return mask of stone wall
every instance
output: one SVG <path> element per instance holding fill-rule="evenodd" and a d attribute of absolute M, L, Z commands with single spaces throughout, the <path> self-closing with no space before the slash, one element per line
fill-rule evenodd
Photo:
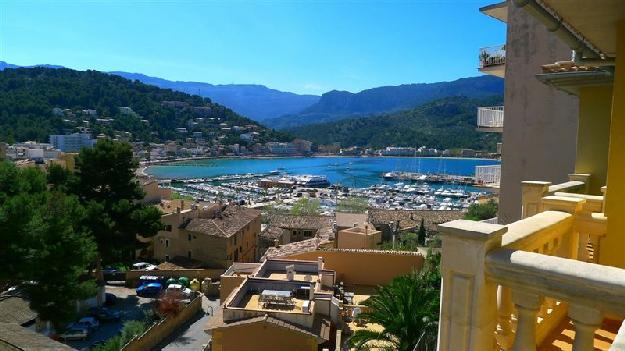
<path fill-rule="evenodd" d="M 176 315 L 171 315 L 153 325 L 141 335 L 137 336 L 122 347 L 121 351 L 139 351 L 150 350 L 156 346 L 175 331 L 199 313 L 202 309 L 202 300 L 201 296 L 197 296 L 195 299 Z"/>

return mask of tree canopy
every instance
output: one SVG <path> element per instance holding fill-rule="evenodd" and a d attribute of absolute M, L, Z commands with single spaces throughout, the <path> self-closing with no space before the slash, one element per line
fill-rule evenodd
<path fill-rule="evenodd" d="M 82 222 L 86 212 L 76 196 L 65 194 L 56 190 L 49 190 L 45 174 L 37 168 L 19 169 L 7 162 L 1 162 L 0 168 L 0 236 L 0 265 L 0 282 L 16 286 L 27 295 L 32 308 L 45 320 L 49 320 L 58 325 L 71 319 L 75 311 L 75 301 L 87 297 L 95 292 L 93 281 L 88 279 L 87 268 L 94 260 L 96 253 L 96 246 L 89 230 Z"/>
<path fill-rule="evenodd" d="M 476 220 L 476 221 L 489 219 L 497 217 L 498 209 L 498 204 L 492 199 L 485 203 L 478 203 L 470 205 L 466 214 L 464 218 L 470 220 Z"/>
<path fill-rule="evenodd" d="M 99 140 L 93 148 L 83 148 L 76 159 L 76 170 L 71 182 L 70 188 L 78 197 L 86 208 L 86 226 L 90 228 L 98 246 L 98 252 L 106 262 L 128 262 L 134 258 L 135 250 L 142 247 L 136 239 L 136 235 L 148 237 L 155 235 L 160 228 L 160 212 L 156 207 L 144 205 L 141 201 L 144 195 L 139 183 L 135 179 L 135 174 L 138 164 L 133 158 L 132 150 L 129 144 L 107 140 Z"/>
<path fill-rule="evenodd" d="M 436 350 L 436 344 L 438 328 L 441 278 L 440 273 L 440 255 L 429 251 L 424 266 L 420 272 L 414 271 L 408 274 L 395 278 L 388 284 L 377 289 L 377 294 L 371 297 L 363 303 L 370 310 L 361 314 L 358 318 L 362 318 L 365 322 L 380 324 L 384 329 L 380 332 L 372 331 L 367 329 L 357 330 L 349 340 L 350 344 L 358 349 L 366 349 L 371 346 L 386 347 L 399 351 L 431 351 Z"/>

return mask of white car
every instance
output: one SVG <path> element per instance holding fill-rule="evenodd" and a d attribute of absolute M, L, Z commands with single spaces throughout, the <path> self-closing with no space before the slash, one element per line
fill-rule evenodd
<path fill-rule="evenodd" d="M 89 337 L 89 333 L 88 329 L 80 327 L 74 327 L 72 326 L 63 333 L 64 334 L 59 335 L 60 340 L 85 340 Z"/>
<path fill-rule="evenodd" d="M 173 291 L 177 291 L 181 293 L 182 294 L 184 298 L 189 298 L 191 294 L 191 289 L 187 288 L 180 284 L 169 284 L 166 289 L 166 293 Z"/>
<path fill-rule="evenodd" d="M 85 328 L 89 330 L 94 330 L 99 328 L 99 322 L 96 318 L 92 317 L 83 317 L 77 322 L 72 324 L 71 327 L 74 328 Z"/>
<path fill-rule="evenodd" d="M 134 270 L 156 270 L 157 268 L 158 267 L 149 263 L 143 262 L 137 262 L 139 263 L 134 263 L 132 266 Z"/>

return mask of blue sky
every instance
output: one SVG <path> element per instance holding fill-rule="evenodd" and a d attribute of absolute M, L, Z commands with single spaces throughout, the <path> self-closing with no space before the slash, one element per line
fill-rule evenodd
<path fill-rule="evenodd" d="M 44 63 L 57 64 L 76 69 L 117 70 L 143 73 L 168 79 L 200 81 L 216 84 L 245 83 L 261 84 L 284 91 L 318 94 L 334 89 L 356 92 L 371 87 L 409 83 L 443 81 L 478 75 L 476 68 L 479 47 L 499 44 L 505 42 L 505 24 L 479 13 L 478 8 L 497 1 L 460 0 L 432 1 L 410 0 L 327 0 L 313 1 L 279 0 L 161 1 L 157 0 L 67 1 L 0 0 L 0 60 L 22 65 Z"/>

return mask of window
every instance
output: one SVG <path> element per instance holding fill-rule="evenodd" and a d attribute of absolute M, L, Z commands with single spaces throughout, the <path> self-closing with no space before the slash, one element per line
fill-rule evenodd
<path fill-rule="evenodd" d="M 169 241 L 167 238 L 165 241 L 165 247 L 168 248 L 169 246 Z"/>
<path fill-rule="evenodd" d="M 192 237 L 191 234 L 188 234 L 188 241 L 191 241 Z"/>
<path fill-rule="evenodd" d="M 165 225 L 165 231 L 167 231 L 171 232 L 172 230 L 172 225 Z"/>
<path fill-rule="evenodd" d="M 169 255 L 165 255 L 165 261 L 168 262 L 169 262 L 170 258 L 170 256 Z"/>
<path fill-rule="evenodd" d="M 188 254 L 188 259 L 191 259 L 192 255 L 192 253 L 189 249 Z"/>
<path fill-rule="evenodd" d="M 234 243 L 235 246 L 237 243 L 237 236 L 236 233 L 233 237 Z"/>

